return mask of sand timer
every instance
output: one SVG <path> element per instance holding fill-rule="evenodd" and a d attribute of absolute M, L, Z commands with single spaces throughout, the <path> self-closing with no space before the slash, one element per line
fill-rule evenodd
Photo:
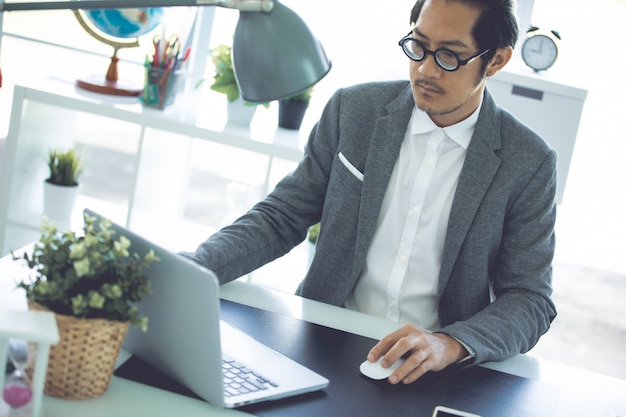
<path fill-rule="evenodd" d="M 41 403 L 50 344 L 58 343 L 59 336 L 55 318 L 51 312 L 0 310 L 0 370 L 2 394 L 0 401 L 0 417 L 39 417 L 41 413 Z M 12 373 L 5 375 L 6 357 L 10 360 L 14 368 Z M 28 377 L 27 369 L 33 364 L 32 380 Z"/>
<path fill-rule="evenodd" d="M 8 358 L 14 369 L 12 373 L 7 375 L 5 379 L 2 391 L 2 399 L 14 410 L 20 409 L 29 405 L 32 399 L 33 393 L 32 385 L 27 374 L 27 369 L 32 363 L 34 355 L 35 344 L 29 344 L 27 339 L 8 338 Z"/>

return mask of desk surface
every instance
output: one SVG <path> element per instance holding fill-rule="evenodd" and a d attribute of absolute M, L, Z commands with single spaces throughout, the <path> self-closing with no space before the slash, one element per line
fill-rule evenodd
<path fill-rule="evenodd" d="M 564 417 L 585 416 L 609 417 L 612 413 L 621 417 L 626 416 L 626 381 L 534 358 L 528 355 L 520 355 L 504 362 L 487 364 L 486 367 L 508 373 L 553 384 L 559 387 L 558 409 L 555 415 Z M 234 410 L 222 410 L 214 408 L 208 403 L 153 388 L 114 376 L 105 395 L 91 400 L 71 401 L 45 396 L 43 405 L 46 417 L 101 416 L 136 416 L 140 415 L 161 416 L 184 415 L 188 417 L 199 416 L 234 416 L 247 414 Z M 388 321 L 245 283 L 236 281 L 222 287 L 222 298 L 345 331 L 377 339 L 394 330 L 396 325 Z M 7 256 L 0 260 L 0 308 L 24 308 L 25 302 L 14 290 L 14 281 L 24 273 Z M 122 351 L 121 361 L 129 357 Z"/>

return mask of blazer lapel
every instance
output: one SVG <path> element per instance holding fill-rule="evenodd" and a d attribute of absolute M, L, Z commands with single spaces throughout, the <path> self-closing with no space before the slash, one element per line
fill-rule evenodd
<path fill-rule="evenodd" d="M 501 147 L 499 134 L 500 130 L 497 106 L 486 89 L 482 108 L 468 149 L 457 187 L 455 196 L 452 204 L 444 247 L 439 282 L 439 295 L 442 295 L 455 263 L 461 247 L 476 213 L 500 165 L 500 158 L 493 152 Z"/>
<path fill-rule="evenodd" d="M 364 175 L 355 250 L 356 256 L 354 264 L 353 278 L 357 278 L 364 262 L 375 231 L 383 199 L 405 135 L 407 126 L 412 113 L 414 103 L 411 89 L 409 85 L 400 96 L 386 107 L 389 114 L 378 119 L 372 133 Z"/>

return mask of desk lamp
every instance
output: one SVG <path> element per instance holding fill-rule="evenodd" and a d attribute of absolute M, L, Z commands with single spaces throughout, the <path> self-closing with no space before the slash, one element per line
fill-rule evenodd
<path fill-rule="evenodd" d="M 0 12 L 11 11 L 53 10 L 66 9 L 112 9 L 148 7 L 215 6 L 240 10 L 240 14 L 234 37 L 232 52 L 235 75 L 243 99 L 250 102 L 267 102 L 284 98 L 294 95 L 314 85 L 330 71 L 331 65 L 321 45 L 298 15 L 276 0 L 90 0 L 68 1 L 7 2 L 0 0 Z"/>

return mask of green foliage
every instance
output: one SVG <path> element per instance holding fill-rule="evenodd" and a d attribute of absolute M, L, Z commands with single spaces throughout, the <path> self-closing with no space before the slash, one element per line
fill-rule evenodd
<path fill-rule="evenodd" d="M 286 102 L 302 102 L 309 103 L 311 99 L 313 91 L 313 87 L 310 87 L 295 95 L 286 98 L 281 100 L 281 101 Z"/>
<path fill-rule="evenodd" d="M 42 223 L 42 235 L 35 245 L 31 255 L 25 252 L 21 258 L 13 255 L 14 260 L 25 260 L 28 267 L 34 271 L 34 276 L 20 283 L 18 286 L 26 290 L 27 297 L 56 313 L 84 318 L 102 318 L 119 321 L 127 321 L 143 330 L 147 330 L 147 317 L 140 317 L 135 303 L 141 300 L 143 295 L 151 293 L 151 283 L 143 271 L 153 263 L 160 260 L 151 249 L 142 259 L 137 253 L 129 253 L 130 241 L 122 235 L 115 241 L 111 221 L 104 219 L 98 222 L 96 218 L 85 214 L 85 225 L 81 237 L 73 232 L 58 233 L 55 225 L 45 217 Z"/>
<path fill-rule="evenodd" d="M 222 44 L 211 50 L 211 58 L 215 68 L 215 73 L 213 78 L 213 82 L 209 87 L 214 91 L 226 95 L 229 102 L 235 102 L 240 96 L 239 87 L 237 83 L 232 62 L 232 48 L 228 45 Z M 246 105 L 252 106 L 261 105 L 267 109 L 270 103 L 255 103 L 245 102 Z M 196 88 L 206 80 L 202 79 L 196 84 Z"/>
<path fill-rule="evenodd" d="M 219 93 L 226 94 L 228 101 L 233 102 L 239 98 L 239 89 L 236 80 L 232 63 L 232 58 L 231 54 L 232 50 L 230 46 L 222 44 L 211 50 L 211 55 L 212 61 L 215 66 L 214 82 L 210 86 L 211 89 Z"/>
<path fill-rule="evenodd" d="M 308 241 L 316 245 L 320 230 L 320 223 L 317 223 L 309 228 L 308 235 Z"/>
<path fill-rule="evenodd" d="M 50 176 L 46 181 L 53 184 L 65 186 L 74 186 L 78 185 L 78 178 L 82 172 L 82 157 L 73 149 L 62 152 L 54 149 L 49 151 L 48 159 L 47 163 L 50 171 Z"/>

